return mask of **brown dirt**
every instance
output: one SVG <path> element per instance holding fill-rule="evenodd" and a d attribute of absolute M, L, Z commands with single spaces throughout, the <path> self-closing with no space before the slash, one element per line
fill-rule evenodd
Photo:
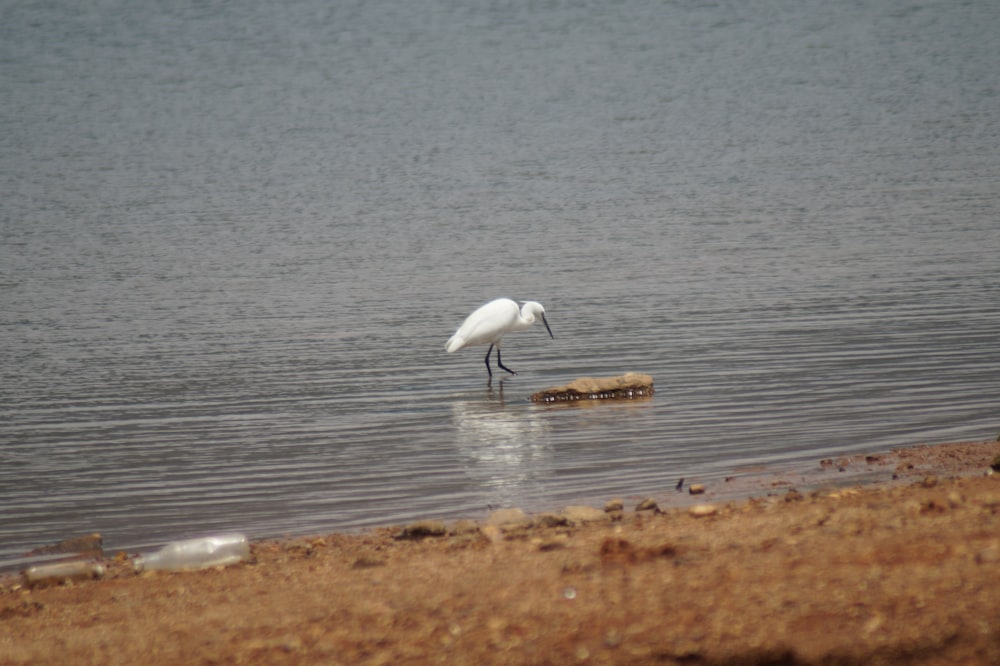
<path fill-rule="evenodd" d="M 882 483 L 805 491 L 783 487 L 763 497 L 714 503 L 714 514 L 696 518 L 686 506 L 660 512 L 626 510 L 615 519 L 573 525 L 553 516 L 528 524 L 484 525 L 457 535 L 397 540 L 399 529 L 255 543 L 250 562 L 213 571 L 135 574 L 123 557 L 107 560 L 108 575 L 102 580 L 30 589 L 10 579 L 0 588 L 0 664 L 221 664 L 454 663 L 797 664 L 1000 664 L 1000 474 L 986 474 L 1000 447 L 995 441 L 911 448 L 859 461 L 897 476 Z M 823 465 L 847 469 L 852 459 Z"/>

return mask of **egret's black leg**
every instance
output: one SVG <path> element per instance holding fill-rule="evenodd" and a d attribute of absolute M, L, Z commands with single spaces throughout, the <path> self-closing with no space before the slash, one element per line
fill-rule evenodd
<path fill-rule="evenodd" d="M 491 380 L 492 377 L 492 372 L 490 366 L 490 356 L 492 352 L 494 344 L 491 344 L 485 357 L 485 363 L 488 371 L 488 375 Z M 499 358 L 499 348 L 498 350 L 498 360 Z"/>
<path fill-rule="evenodd" d="M 509 373 L 513 375 L 517 374 L 516 372 L 508 368 L 502 364 L 501 357 L 500 347 L 498 345 L 497 350 L 497 362 L 498 366 Z"/>

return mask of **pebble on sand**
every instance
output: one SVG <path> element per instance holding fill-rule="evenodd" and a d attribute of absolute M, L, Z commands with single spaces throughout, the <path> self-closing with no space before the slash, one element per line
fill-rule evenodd
<path fill-rule="evenodd" d="M 551 513 L 544 513 L 534 516 L 534 526 L 542 528 L 566 527 L 570 522 L 564 515 Z"/>
<path fill-rule="evenodd" d="M 657 502 L 651 498 L 647 498 L 638 503 L 635 509 L 636 512 L 649 511 L 658 512 L 659 508 Z"/>
<path fill-rule="evenodd" d="M 419 539 L 429 537 L 439 537 L 447 535 L 447 529 L 443 521 L 437 520 L 420 520 L 409 524 L 404 527 L 401 532 L 396 535 L 396 538 L 403 539 Z"/>
<path fill-rule="evenodd" d="M 454 536 L 460 536 L 474 534 L 479 532 L 480 528 L 477 522 L 469 519 L 460 519 L 451 526 L 450 534 Z"/>
<path fill-rule="evenodd" d="M 506 532 L 530 528 L 533 523 L 532 519 L 522 510 L 518 508 L 505 508 L 493 511 L 487 518 L 487 524 Z"/>
<path fill-rule="evenodd" d="M 698 518 L 703 517 L 707 517 L 715 515 L 718 513 L 718 509 L 715 505 L 709 504 L 699 504 L 690 507 L 688 511 L 691 516 Z"/>
<path fill-rule="evenodd" d="M 572 525 L 577 525 L 591 522 L 604 521 L 609 519 L 608 515 L 605 511 L 589 506 L 568 506 L 560 513 Z"/>

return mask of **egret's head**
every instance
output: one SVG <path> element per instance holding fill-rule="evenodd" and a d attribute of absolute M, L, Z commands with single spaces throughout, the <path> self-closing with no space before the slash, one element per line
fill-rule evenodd
<path fill-rule="evenodd" d="M 536 318 L 541 318 L 542 321 L 551 338 L 555 338 L 548 323 L 545 314 L 545 309 L 541 304 L 535 301 L 525 301 L 522 306 L 522 316 L 533 321 Z"/>

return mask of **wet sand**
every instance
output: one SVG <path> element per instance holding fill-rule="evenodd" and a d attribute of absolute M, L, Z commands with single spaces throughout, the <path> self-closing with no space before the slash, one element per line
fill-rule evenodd
<path fill-rule="evenodd" d="M 13 577 L 0 583 L 0 664 L 395 664 L 399 663 L 830 664 L 1000 664 L 1000 475 L 989 472 L 1000 447 L 995 441 L 931 445 L 821 462 L 808 472 L 746 474 L 697 495 L 665 488 L 654 509 L 636 511 L 636 498 L 624 498 L 624 511 L 587 510 L 527 517 L 498 513 L 491 522 L 448 524 L 440 537 L 441 524 L 432 521 L 416 526 L 254 543 L 249 562 L 206 571 L 134 573 L 125 553 L 105 560 L 105 579 L 29 588 Z"/>

